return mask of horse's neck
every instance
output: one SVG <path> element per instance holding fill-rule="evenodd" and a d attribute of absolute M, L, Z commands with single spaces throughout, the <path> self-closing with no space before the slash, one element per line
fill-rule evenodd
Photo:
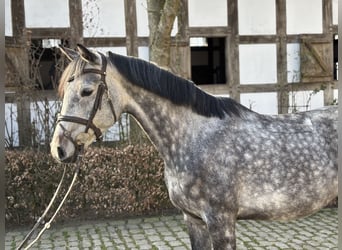
<path fill-rule="evenodd" d="M 162 155 L 167 158 L 173 155 L 191 139 L 190 137 L 197 133 L 195 124 L 201 122 L 204 118 L 192 112 L 190 108 L 173 104 L 169 101 L 149 92 L 139 88 L 139 90 L 130 90 L 129 93 L 132 98 L 128 106 L 126 111 L 134 116 L 139 122 L 154 144 Z"/>

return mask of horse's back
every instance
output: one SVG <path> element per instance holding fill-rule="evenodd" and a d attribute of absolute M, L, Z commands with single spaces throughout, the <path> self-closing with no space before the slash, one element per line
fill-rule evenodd
<path fill-rule="evenodd" d="M 273 116 L 261 116 L 260 122 L 255 122 L 254 126 L 261 128 L 260 134 L 254 136 L 254 140 L 262 141 L 258 150 L 256 146 L 254 154 L 250 149 L 244 156 L 240 166 L 235 167 L 241 168 L 239 196 L 239 217 L 244 218 L 277 219 L 289 219 L 304 216 L 316 211 L 333 199 L 337 194 L 337 119 L 338 115 L 336 106 L 291 115 Z M 250 132 L 249 136 L 249 143 L 253 143 L 253 136 Z"/>
<path fill-rule="evenodd" d="M 178 151 L 183 153 L 172 171 L 165 171 L 171 200 L 178 206 L 200 216 L 202 207 L 197 207 L 200 201 L 212 200 L 218 207 L 224 207 L 235 212 L 239 218 L 280 219 L 289 219 L 304 216 L 318 210 L 336 197 L 337 193 L 337 109 L 333 107 L 303 113 L 273 116 L 264 116 L 253 112 L 247 113 L 241 118 L 229 118 L 221 120 L 212 118 L 202 126 L 197 134 L 192 131 L 191 140 L 183 145 Z"/>
<path fill-rule="evenodd" d="M 334 198 L 337 194 L 337 119 L 338 115 L 336 106 L 301 113 L 275 116 L 265 116 L 254 113 L 242 120 L 237 122 L 230 127 L 226 127 L 225 141 L 218 144 L 217 148 L 226 148 L 226 160 L 219 160 L 217 169 L 221 176 L 229 176 L 222 174 L 225 170 L 232 179 L 221 184 L 233 189 L 228 183 L 234 183 L 234 190 L 237 201 L 238 216 L 242 218 L 281 219 L 289 219 L 304 216 L 318 210 Z"/>

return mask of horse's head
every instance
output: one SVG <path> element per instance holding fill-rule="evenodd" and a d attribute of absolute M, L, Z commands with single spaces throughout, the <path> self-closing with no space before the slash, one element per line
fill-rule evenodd
<path fill-rule="evenodd" d="M 79 152 L 80 145 L 87 147 L 97 139 L 101 138 L 103 132 L 105 131 L 116 122 L 117 116 L 121 113 L 118 94 L 112 95 L 110 93 L 118 93 L 115 86 L 107 86 L 107 59 L 103 54 L 89 50 L 82 45 L 78 45 L 78 52 L 65 48 L 61 48 L 62 52 L 72 61 L 65 70 L 62 75 L 59 87 L 59 93 L 63 100 L 62 108 L 58 118 L 51 145 L 51 152 L 54 158 L 63 162 L 74 162 Z"/>

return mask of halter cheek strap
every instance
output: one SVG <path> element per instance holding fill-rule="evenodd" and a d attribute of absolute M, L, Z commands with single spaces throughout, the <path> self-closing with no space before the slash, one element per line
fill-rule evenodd
<path fill-rule="evenodd" d="M 97 139 L 100 140 L 102 136 L 101 130 L 94 125 L 93 120 L 95 116 L 98 109 L 101 109 L 102 100 L 104 92 L 107 92 L 109 106 L 110 106 L 115 122 L 117 121 L 117 119 L 112 101 L 108 92 L 108 88 L 105 80 L 106 72 L 107 61 L 104 55 L 100 53 L 102 60 L 102 65 L 101 70 L 95 69 L 84 69 L 82 73 L 84 74 L 89 73 L 101 74 L 101 83 L 98 88 L 93 108 L 88 119 L 72 116 L 59 115 L 58 117 L 57 124 L 61 127 L 63 131 L 63 135 L 74 144 L 75 148 L 75 153 L 73 156 L 73 160 L 76 160 L 77 154 L 79 151 L 82 157 L 83 149 L 83 145 L 79 145 L 71 136 L 71 133 L 62 125 L 61 121 L 78 123 L 86 126 L 85 132 L 87 133 L 89 129 L 93 130 Z M 30 248 L 41 236 L 50 226 L 53 220 L 62 206 L 71 190 L 71 189 L 74 184 L 80 168 L 81 163 L 79 162 L 76 169 L 74 176 L 70 185 L 67 191 L 57 209 L 51 218 L 47 223 L 44 222 L 44 218 L 50 209 L 54 201 L 58 194 L 65 175 L 66 169 L 66 164 L 65 166 L 62 178 L 49 204 L 41 217 L 40 216 L 33 228 L 26 236 L 17 249 L 18 250 L 22 249 L 24 246 L 30 239 L 33 233 L 37 230 L 40 225 L 44 225 L 44 226 L 33 241 L 25 247 L 25 250 Z M 73 76 L 69 81 L 73 80 Z"/>
<path fill-rule="evenodd" d="M 93 130 L 97 140 L 102 140 L 102 133 L 100 129 L 92 122 L 98 110 L 101 109 L 103 96 L 105 92 L 107 93 L 108 103 L 111 109 L 112 115 L 113 113 L 114 122 L 118 121 L 117 120 L 113 104 L 110 98 L 108 87 L 106 81 L 106 73 L 107 61 L 105 56 L 100 52 L 102 63 L 101 70 L 92 68 L 90 69 L 83 69 L 82 74 L 89 74 L 87 73 L 99 74 L 101 77 L 101 83 L 99 84 L 94 103 L 93 108 L 88 119 L 81 118 L 81 117 L 61 115 L 58 116 L 57 124 L 61 126 L 65 135 L 67 131 L 69 135 L 70 134 L 61 124 L 61 121 L 77 123 L 86 126 L 85 133 L 88 133 L 89 129 Z M 74 145 L 78 144 L 69 136 L 65 137 L 71 140 Z M 74 75 L 68 80 L 71 81 L 74 79 Z"/>
<path fill-rule="evenodd" d="M 101 83 L 98 88 L 93 108 L 88 119 L 86 119 L 79 117 L 73 116 L 59 115 L 58 118 L 57 123 L 61 126 L 60 122 L 63 121 L 76 123 L 87 126 L 86 127 L 84 132 L 88 134 L 89 128 L 93 130 L 97 140 L 100 140 L 102 137 L 102 133 L 100 129 L 93 123 L 93 120 L 96 114 L 97 110 L 101 109 L 101 107 L 102 97 L 104 92 L 104 88 L 105 88 L 103 83 Z M 115 121 L 116 121 L 116 117 L 114 112 L 113 111 Z"/>

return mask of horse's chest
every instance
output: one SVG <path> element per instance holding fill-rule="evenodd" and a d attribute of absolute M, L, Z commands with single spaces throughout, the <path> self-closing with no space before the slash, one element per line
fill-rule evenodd
<path fill-rule="evenodd" d="M 200 186 L 193 183 L 193 179 L 184 173 L 175 173 L 171 171 L 165 170 L 165 179 L 169 194 L 169 197 L 171 201 L 176 207 L 197 213 L 200 210 L 199 203 L 202 199 L 201 199 L 199 190 Z"/>

